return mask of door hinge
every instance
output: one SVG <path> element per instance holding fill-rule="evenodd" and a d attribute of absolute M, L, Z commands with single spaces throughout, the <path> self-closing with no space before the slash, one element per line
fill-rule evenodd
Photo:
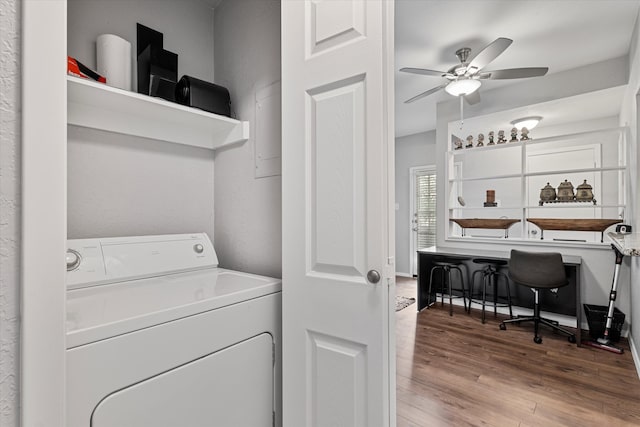
<path fill-rule="evenodd" d="M 388 282 L 395 277 L 395 258 L 393 257 L 388 257 L 387 260 L 387 264 L 384 266 L 383 271 L 383 276 L 388 279 L 387 280 Z"/>

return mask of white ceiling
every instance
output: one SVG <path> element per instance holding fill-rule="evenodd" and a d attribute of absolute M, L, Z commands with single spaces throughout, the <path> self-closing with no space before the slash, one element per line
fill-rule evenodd
<path fill-rule="evenodd" d="M 443 78 L 408 74 L 396 71 L 403 67 L 426 68 L 445 71 L 458 62 L 454 52 L 461 47 L 472 48 L 471 57 L 499 36 L 514 40 L 513 44 L 485 69 L 495 69 L 547 66 L 550 74 L 626 55 L 629 50 L 631 36 L 640 5 L 640 0 L 396 0 L 395 21 L 395 110 L 396 136 L 403 136 L 434 129 L 436 122 L 436 103 L 452 99 L 444 90 L 407 105 L 404 100 L 444 82 Z M 517 84 L 518 80 L 506 81 L 483 81 L 481 92 L 512 84 Z"/>

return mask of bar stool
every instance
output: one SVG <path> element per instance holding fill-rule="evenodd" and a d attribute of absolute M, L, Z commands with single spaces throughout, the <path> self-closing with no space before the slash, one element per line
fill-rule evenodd
<path fill-rule="evenodd" d="M 467 311 L 467 291 L 465 285 L 464 275 L 460 267 L 464 266 L 463 261 L 466 259 L 462 258 L 445 256 L 435 257 L 433 261 L 433 266 L 431 269 L 429 282 L 428 295 L 431 295 L 434 273 L 439 270 L 441 273 L 440 277 L 441 305 L 444 305 L 445 289 L 449 297 L 449 313 L 451 317 L 453 314 L 453 309 L 452 298 L 463 298 L 463 300 L 465 311 Z M 458 271 L 460 279 L 461 288 L 452 288 L 452 275 L 451 273 L 453 270 Z M 453 295 L 453 290 L 462 291 L 462 295 Z"/>
<path fill-rule="evenodd" d="M 474 271 L 472 275 L 472 281 L 471 285 L 469 311 L 471 307 L 471 302 L 482 303 L 482 323 L 485 324 L 485 305 L 493 306 L 494 310 L 494 316 L 497 316 L 497 307 L 508 307 L 510 318 L 513 318 L 511 300 L 508 277 L 499 269 L 508 265 L 508 261 L 504 260 L 483 258 L 475 258 L 471 261 L 475 264 L 483 265 L 483 269 Z M 479 297 L 480 293 L 474 293 L 477 274 L 481 274 L 482 284 L 481 300 Z M 506 296 L 499 294 L 499 286 L 500 278 L 502 278 L 506 292 Z M 487 301 L 487 287 L 493 287 L 493 301 Z"/>

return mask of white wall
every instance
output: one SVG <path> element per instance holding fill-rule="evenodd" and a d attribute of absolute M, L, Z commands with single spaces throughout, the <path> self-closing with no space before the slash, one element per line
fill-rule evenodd
<path fill-rule="evenodd" d="M 209 150 L 70 126 L 68 137 L 68 238 L 76 238 L 199 232 L 204 231 L 214 240 L 214 153 Z M 95 64 L 95 39 L 101 33 L 114 33 L 130 41 L 135 54 L 136 21 L 164 33 L 164 47 L 178 54 L 178 75 L 187 74 L 212 81 L 214 73 L 213 42 L 213 9 L 200 0 L 174 1 L 135 0 L 131 1 L 91 1 L 71 0 L 68 4 L 68 53 L 92 68 Z"/>
<path fill-rule="evenodd" d="M 4 427 L 17 427 L 19 423 L 19 356 L 20 258 L 20 209 L 21 203 L 20 190 L 21 161 L 20 146 L 21 136 L 20 93 L 20 0 L 0 0 L 0 77 L 0 425 Z"/>
<path fill-rule="evenodd" d="M 498 89 L 482 92 L 483 102 L 469 108 L 465 108 L 465 117 L 479 116 L 584 93 L 626 84 L 628 76 L 628 58 L 622 57 L 613 60 L 595 64 L 537 79 L 530 79 L 503 89 Z M 445 228 L 444 185 L 444 181 L 438 180 L 438 215 L 440 219 L 438 229 L 438 246 L 453 248 L 462 247 L 476 249 L 479 253 L 484 250 L 508 251 L 512 248 L 524 250 L 556 250 L 565 254 L 581 256 L 583 261 L 581 278 L 582 284 L 582 302 L 603 305 L 607 303 L 613 272 L 613 254 L 610 248 L 591 248 L 557 244 L 533 247 L 513 242 L 505 245 L 464 241 L 464 243 L 445 241 Z M 454 100 L 438 104 L 436 157 L 438 176 L 444 176 L 445 171 L 444 158 L 449 145 L 448 123 L 459 120 L 459 103 Z M 623 271 L 620 278 L 621 284 L 619 291 L 617 307 L 626 313 L 630 313 L 629 280 L 628 272 Z"/>
<path fill-rule="evenodd" d="M 620 117 L 620 124 L 629 126 L 630 130 L 631 148 L 628 158 L 631 172 L 630 183 L 630 214 L 631 224 L 635 229 L 635 233 L 640 232 L 640 200 L 638 192 L 640 188 L 640 173 L 638 169 L 640 162 L 640 151 L 638 147 L 638 140 L 640 121 L 638 117 L 638 94 L 640 90 L 640 19 L 637 17 L 630 48 L 629 73 L 629 84 L 626 92 Z M 638 372 L 640 373 L 640 356 L 638 352 L 640 348 L 640 290 L 637 285 L 640 272 L 640 258 L 636 257 L 631 258 L 626 257 L 623 264 L 622 271 L 631 269 L 631 276 L 630 303 L 631 325 L 629 339 L 635 352 L 634 356 Z"/>
<path fill-rule="evenodd" d="M 205 232 L 213 239 L 214 207 L 213 199 L 214 183 L 213 152 L 205 149 L 69 126 L 68 137 L 68 238 L 79 238 Z"/>
<path fill-rule="evenodd" d="M 216 206 L 215 229 L 215 245 L 221 266 L 270 276 L 281 277 L 282 248 L 281 235 L 281 176 L 255 178 L 255 144 L 256 140 L 255 111 L 255 96 L 256 92 L 280 80 L 281 71 L 280 58 L 280 2 L 272 0 L 247 0 L 243 1 L 223 0 L 215 10 L 215 67 L 216 83 L 229 88 L 232 99 L 232 107 L 238 117 L 251 122 L 251 139 L 244 144 L 218 150 L 215 155 L 215 202 Z"/>
<path fill-rule="evenodd" d="M 397 207 L 395 219 L 396 247 L 396 272 L 404 274 L 410 274 L 410 241 L 411 237 L 410 208 L 410 176 L 409 167 L 436 165 L 435 153 L 436 131 L 430 131 L 396 138 L 395 151 L 395 202 Z"/>

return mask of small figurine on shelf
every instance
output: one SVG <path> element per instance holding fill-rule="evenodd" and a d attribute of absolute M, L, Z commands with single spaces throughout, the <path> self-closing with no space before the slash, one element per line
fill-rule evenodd
<path fill-rule="evenodd" d="M 494 131 L 490 131 L 488 134 L 488 140 L 489 138 L 487 145 L 495 145 L 494 138 Z"/>
<path fill-rule="evenodd" d="M 465 148 L 473 148 L 473 137 L 474 136 L 470 135 L 466 138 L 467 141 L 467 145 L 466 143 Z"/>
<path fill-rule="evenodd" d="M 511 138 L 509 142 L 518 142 L 518 140 L 517 136 L 518 132 L 517 128 L 513 127 L 511 130 Z"/>
<path fill-rule="evenodd" d="M 480 133 L 478 136 L 478 141 L 476 147 L 483 147 L 484 145 L 484 134 Z"/>
<path fill-rule="evenodd" d="M 463 145 L 463 140 L 458 137 L 454 135 L 451 135 L 451 139 L 452 145 L 454 150 L 459 150 L 464 148 Z"/>
<path fill-rule="evenodd" d="M 530 140 L 529 135 L 528 137 L 529 131 L 527 127 L 523 127 L 521 130 L 521 141 Z"/>
<path fill-rule="evenodd" d="M 502 144 L 506 143 L 506 140 L 505 135 L 503 130 L 500 130 L 498 133 L 498 139 L 497 144 Z"/>

